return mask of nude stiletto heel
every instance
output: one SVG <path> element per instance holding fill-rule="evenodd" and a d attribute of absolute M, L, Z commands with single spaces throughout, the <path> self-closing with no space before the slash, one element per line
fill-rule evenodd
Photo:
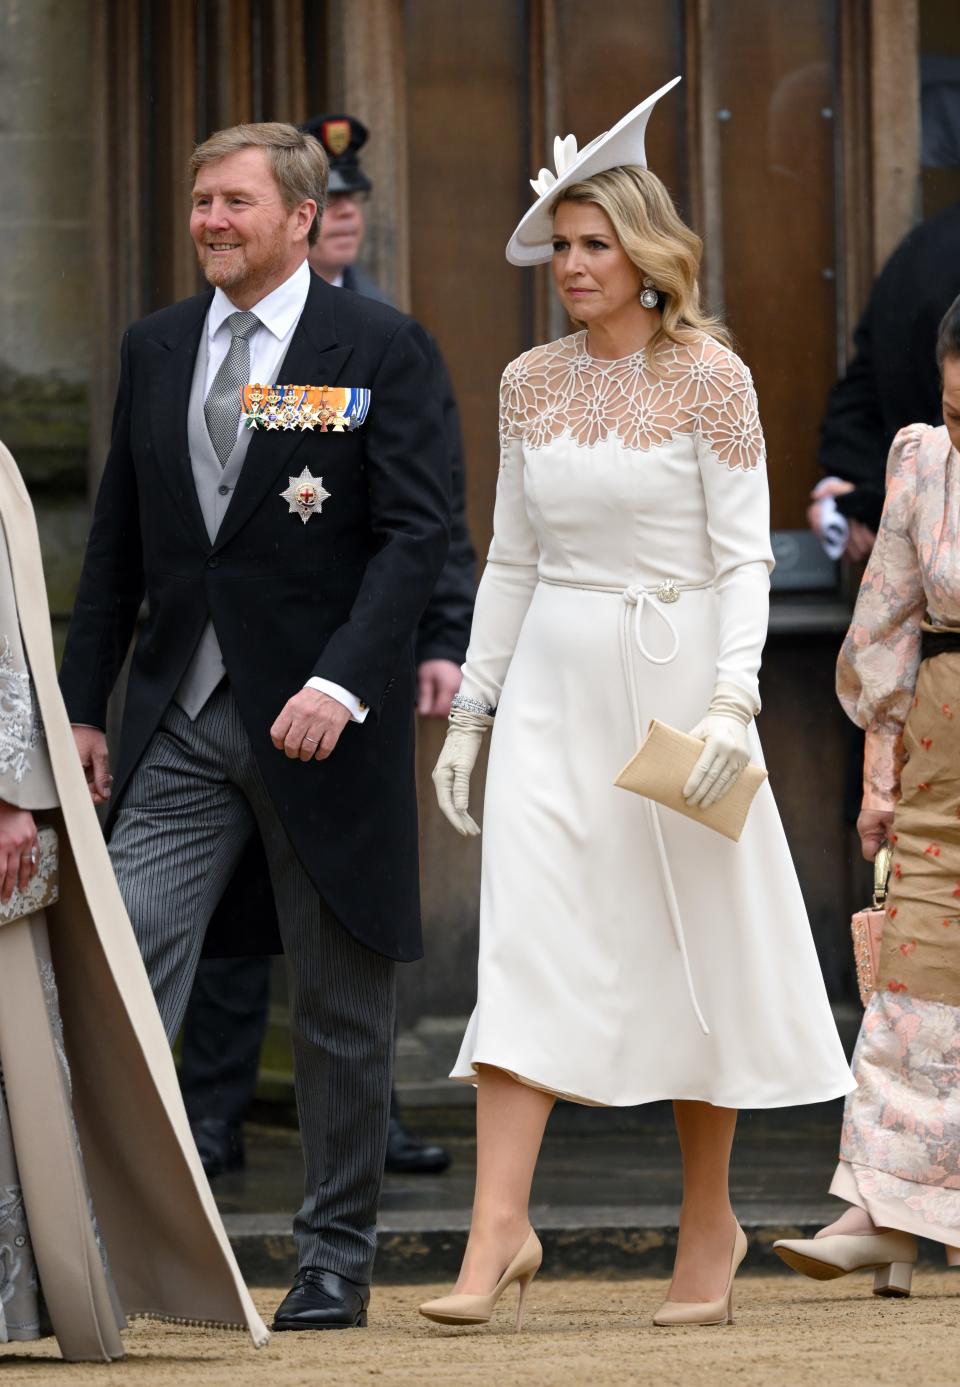
<path fill-rule="evenodd" d="M 526 1299 L 529 1288 L 535 1275 L 535 1271 L 531 1271 L 519 1279 L 519 1295 L 515 1328 L 515 1332 L 521 1332 L 523 1325 Z"/>
<path fill-rule="evenodd" d="M 737 1271 L 747 1252 L 748 1243 L 744 1232 L 737 1223 L 727 1285 L 721 1297 L 711 1302 L 680 1302 L 665 1300 L 652 1321 L 659 1327 L 690 1325 L 709 1326 L 733 1324 L 733 1282 Z"/>
<path fill-rule="evenodd" d="M 527 1295 L 532 1281 L 540 1267 L 542 1259 L 542 1247 L 532 1228 L 524 1243 L 506 1269 L 492 1292 L 487 1295 L 456 1293 L 420 1304 L 419 1311 L 423 1316 L 437 1323 L 458 1325 L 475 1325 L 488 1323 L 498 1302 L 509 1286 L 515 1282 L 519 1282 L 519 1295 L 515 1328 L 518 1333 L 522 1329 Z"/>
<path fill-rule="evenodd" d="M 879 1268 L 875 1272 L 873 1292 L 877 1296 L 904 1297 L 910 1296 L 914 1264 L 910 1262 L 892 1262 L 888 1266 Z"/>

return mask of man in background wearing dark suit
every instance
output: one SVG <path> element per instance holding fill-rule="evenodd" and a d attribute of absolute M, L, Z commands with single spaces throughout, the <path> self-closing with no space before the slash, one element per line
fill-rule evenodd
<path fill-rule="evenodd" d="M 180 1067 L 181 1085 L 198 1148 L 209 1177 L 243 1166 L 245 1157 L 241 1126 L 255 1091 L 261 1050 L 268 1020 L 270 961 L 266 956 L 201 959 L 184 1022 Z M 438 348 L 431 338 L 450 463 L 451 503 L 450 549 L 439 579 L 419 624 L 416 637 L 417 707 L 421 716 L 445 718 L 461 680 L 461 668 L 469 637 L 475 591 L 475 557 L 466 524 L 463 449 L 457 408 L 450 377 Z M 390 298 L 356 265 L 365 233 L 364 203 L 373 186 L 360 164 L 359 152 L 369 136 L 365 125 L 347 114 L 317 115 L 302 128 L 318 139 L 328 156 L 330 171 L 327 202 L 309 258 L 310 267 L 327 282 L 387 304 Z M 450 1162 L 445 1147 L 418 1139 L 404 1126 L 395 1090 L 392 1094 L 385 1170 L 396 1173 L 436 1173 Z"/>
<path fill-rule="evenodd" d="M 819 463 L 826 476 L 813 491 L 808 520 L 820 538 L 832 507 L 819 504 L 831 500 L 848 526 L 845 557 L 863 563 L 870 554 L 878 528 L 884 499 L 887 456 L 895 434 L 909 423 L 941 424 L 941 388 L 934 351 L 940 320 L 960 291 L 960 203 L 955 203 L 911 230 L 894 251 L 878 276 L 854 336 L 854 356 L 830 394 L 822 426 Z"/>
<path fill-rule="evenodd" d="M 831 558 L 864 565 L 873 549 L 884 503 L 887 458 L 893 439 L 900 429 L 911 423 L 941 424 L 941 385 L 935 359 L 935 346 L 941 318 L 960 291 L 960 203 L 954 204 L 910 231 L 893 252 L 877 278 L 854 335 L 854 353 L 844 373 L 831 390 L 821 428 L 819 463 L 825 475 L 813 490 L 807 512 L 808 523 Z M 848 722 L 843 812 L 846 823 L 855 826 L 862 800 L 864 733 Z"/>

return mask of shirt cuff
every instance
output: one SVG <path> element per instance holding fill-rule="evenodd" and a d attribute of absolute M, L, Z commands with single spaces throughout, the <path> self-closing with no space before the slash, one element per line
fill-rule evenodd
<path fill-rule="evenodd" d="M 365 721 L 369 711 L 368 705 L 342 686 L 319 677 L 312 677 L 307 681 L 306 688 L 311 688 L 323 693 L 334 699 L 347 708 L 353 721 L 360 723 Z"/>

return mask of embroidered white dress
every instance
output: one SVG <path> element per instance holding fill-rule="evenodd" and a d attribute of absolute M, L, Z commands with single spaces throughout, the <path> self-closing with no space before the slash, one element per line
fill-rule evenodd
<path fill-rule="evenodd" d="M 704 715 L 717 679 L 739 684 L 754 700 L 767 620 L 771 555 L 763 441 L 750 374 L 737 356 L 710 338 L 665 350 L 651 367 L 643 352 L 612 362 L 591 358 L 582 332 L 528 352 L 506 368 L 501 389 L 501 459 L 492 544 L 479 591 L 462 691 L 496 708 L 484 805 L 478 999 L 452 1077 L 470 1082 L 479 1063 L 501 1067 L 529 1084 L 590 1104 L 627 1105 L 665 1098 L 698 1099 L 729 1107 L 767 1107 L 827 1100 L 853 1088 L 830 1012 L 795 872 L 769 785 L 758 793 L 739 844 L 613 785 L 652 717 L 687 731 Z M 762 760 L 757 731 L 750 729 L 754 760 Z"/>

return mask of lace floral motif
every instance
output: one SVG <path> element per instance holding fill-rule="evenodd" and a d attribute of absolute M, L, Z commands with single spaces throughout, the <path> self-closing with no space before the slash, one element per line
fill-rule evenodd
<path fill-rule="evenodd" d="M 764 458 L 764 446 L 755 393 L 749 370 L 734 353 L 708 336 L 691 345 L 671 344 L 656 356 L 656 370 L 652 369 L 643 351 L 617 361 L 601 361 L 586 354 L 584 331 L 526 352 L 507 367 L 501 383 L 501 444 L 520 438 L 526 446 L 539 449 L 567 432 L 580 447 L 592 447 L 614 434 L 627 448 L 645 452 L 680 435 L 699 433 L 720 462 L 732 470 L 755 468 Z"/>
<path fill-rule="evenodd" d="M 38 747 L 43 737 L 43 729 L 35 705 L 28 671 L 15 668 L 10 641 L 4 636 L 0 645 L 0 775 L 11 775 L 18 785 L 31 770 L 29 753 Z"/>
<path fill-rule="evenodd" d="M 847 1098 L 840 1155 L 843 1160 L 915 1185 L 953 1191 L 951 1216 L 944 1221 L 960 1225 L 960 1095 L 955 1078 L 960 1070 L 960 1007 L 876 993 L 867 1007 L 852 1066 L 859 1087 Z M 944 1209 L 940 1202 L 936 1216 L 943 1219 Z"/>

